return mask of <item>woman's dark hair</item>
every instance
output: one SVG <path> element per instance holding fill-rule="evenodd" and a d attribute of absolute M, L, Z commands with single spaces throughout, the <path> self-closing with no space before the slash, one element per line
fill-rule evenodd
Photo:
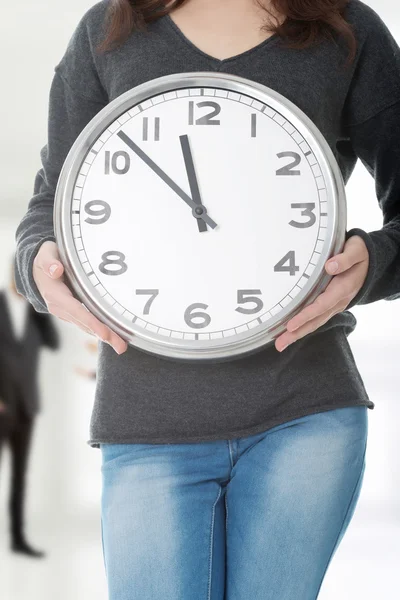
<path fill-rule="evenodd" d="M 262 0 L 257 1 L 273 20 L 266 22 L 265 29 L 280 36 L 287 47 L 301 49 L 312 45 L 318 38 L 325 37 L 332 39 L 332 31 L 344 37 L 348 43 L 349 49 L 347 64 L 353 62 L 356 52 L 356 40 L 351 26 L 342 16 L 349 0 L 270 0 L 270 5 L 275 13 L 281 15 L 280 21 L 263 5 Z M 187 0 L 176 0 L 167 4 L 166 0 L 110 0 L 107 11 L 105 37 L 97 49 L 100 53 L 112 49 L 126 40 L 134 30 L 145 30 L 147 24 L 167 14 L 172 10 L 182 5 Z M 279 22 L 285 17 L 284 23 Z"/>

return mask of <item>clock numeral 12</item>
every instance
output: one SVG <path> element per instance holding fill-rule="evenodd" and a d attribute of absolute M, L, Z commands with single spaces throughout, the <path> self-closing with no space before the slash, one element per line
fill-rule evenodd
<path fill-rule="evenodd" d="M 221 110 L 221 106 L 217 102 L 211 101 L 203 101 L 196 103 L 196 107 L 201 108 L 208 107 L 212 109 L 209 113 L 198 118 L 194 120 L 195 105 L 194 101 L 189 101 L 189 125 L 220 125 L 220 120 L 214 118 L 219 114 Z"/>

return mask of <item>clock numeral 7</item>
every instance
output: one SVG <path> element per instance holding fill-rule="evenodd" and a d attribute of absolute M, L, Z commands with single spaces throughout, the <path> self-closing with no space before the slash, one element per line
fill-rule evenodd
<path fill-rule="evenodd" d="M 137 295 L 149 295 L 151 296 L 146 303 L 143 310 L 143 314 L 149 314 L 151 305 L 154 300 L 159 293 L 159 289 L 137 289 L 136 292 Z"/>

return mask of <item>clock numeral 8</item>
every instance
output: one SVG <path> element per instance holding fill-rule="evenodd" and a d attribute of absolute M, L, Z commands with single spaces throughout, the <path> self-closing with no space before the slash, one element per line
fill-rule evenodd
<path fill-rule="evenodd" d="M 104 274 L 113 276 L 120 275 L 126 272 L 128 268 L 125 262 L 125 256 L 122 252 L 116 251 L 107 251 L 101 257 L 103 261 L 99 266 L 99 270 Z M 119 269 L 115 269 L 109 266 L 112 265 L 118 265 Z M 118 258 L 111 258 L 116 256 Z"/>

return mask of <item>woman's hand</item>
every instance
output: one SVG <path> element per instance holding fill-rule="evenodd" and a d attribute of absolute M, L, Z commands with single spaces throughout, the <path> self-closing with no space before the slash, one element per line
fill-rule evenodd
<path fill-rule="evenodd" d="M 283 351 L 288 345 L 314 331 L 329 320 L 333 315 L 344 310 L 359 291 L 365 281 L 369 264 L 369 255 L 368 250 L 362 238 L 357 235 L 349 237 L 344 246 L 343 252 L 329 259 L 325 266 L 328 273 L 335 275 L 326 288 L 313 302 L 288 321 L 287 330 L 275 340 L 275 346 L 278 351 Z"/>
<path fill-rule="evenodd" d="M 119 336 L 89 312 L 79 300 L 75 299 L 70 290 L 64 282 L 64 267 L 60 261 L 57 246 L 53 241 L 46 241 L 40 247 L 33 264 L 33 278 L 45 302 L 50 313 L 63 320 L 73 323 L 86 332 L 96 336 L 113 347 L 118 354 L 125 352 L 128 344 Z"/>

